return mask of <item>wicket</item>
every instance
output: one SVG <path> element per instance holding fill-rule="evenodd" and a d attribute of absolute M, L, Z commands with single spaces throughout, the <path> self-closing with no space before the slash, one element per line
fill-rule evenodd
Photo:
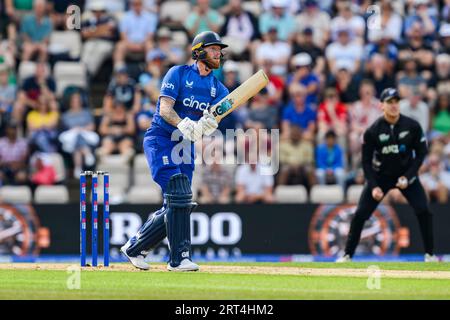
<path fill-rule="evenodd" d="M 103 245 L 104 243 L 103 249 L 104 267 L 109 266 L 109 233 L 110 229 L 109 216 L 109 173 L 105 171 L 85 171 L 80 173 L 80 262 L 81 266 L 86 266 L 86 255 L 87 251 L 86 242 L 87 221 L 86 198 L 86 190 L 87 188 L 86 177 L 92 177 L 92 203 L 91 222 L 92 228 L 91 232 L 92 252 L 92 266 L 97 266 L 98 254 L 98 184 L 98 176 L 103 176 Z"/>

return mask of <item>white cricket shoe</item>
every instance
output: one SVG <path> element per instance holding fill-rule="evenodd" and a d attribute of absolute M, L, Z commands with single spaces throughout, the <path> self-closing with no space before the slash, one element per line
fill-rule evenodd
<path fill-rule="evenodd" d="M 121 247 L 120 251 L 126 256 L 132 265 L 139 269 L 146 270 L 147 270 L 150 268 L 149 264 L 144 261 L 145 256 L 143 255 L 139 255 L 136 257 L 132 257 L 128 255 L 126 251 L 130 246 L 131 245 L 130 241 L 127 241 L 127 243 Z"/>
<path fill-rule="evenodd" d="M 344 263 L 351 262 L 352 260 L 352 258 L 347 254 L 341 257 L 336 260 L 336 263 Z"/>
<path fill-rule="evenodd" d="M 167 269 L 170 271 L 197 271 L 199 270 L 199 266 L 197 264 L 186 258 L 181 261 L 180 265 L 173 267 L 169 264 L 171 263 L 168 264 Z"/>
<path fill-rule="evenodd" d="M 439 258 L 437 256 L 428 254 L 425 254 L 424 258 L 424 262 L 439 262 Z"/>

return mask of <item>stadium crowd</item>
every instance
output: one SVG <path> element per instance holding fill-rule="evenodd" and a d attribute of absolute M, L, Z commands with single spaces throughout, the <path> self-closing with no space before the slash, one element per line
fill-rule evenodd
<path fill-rule="evenodd" d="M 315 185 L 339 185 L 344 191 L 351 185 L 365 183 L 361 165 L 361 134 L 381 113 L 378 97 L 385 87 L 398 87 L 401 97 L 401 112 L 419 121 L 429 140 L 429 155 L 420 171 L 420 177 L 432 202 L 448 203 L 450 185 L 450 0 L 382 0 L 377 2 L 360 0 L 264 0 L 260 1 L 222 0 L 161 1 L 151 0 L 0 0 L 0 185 L 29 185 L 33 191 L 39 185 L 65 184 L 69 180 L 77 179 L 81 170 L 107 166 L 108 159 L 119 156 L 124 166 L 130 165 L 128 187 L 135 183 L 132 173 L 135 158 L 142 154 L 142 138 L 151 123 L 163 76 L 171 66 L 190 62 L 190 42 L 195 34 L 207 30 L 216 31 L 229 46 L 225 51 L 225 63 L 215 74 L 232 91 L 258 69 L 263 69 L 269 77 L 270 83 L 247 104 L 220 122 L 219 130 L 224 133 L 228 129 L 280 129 L 279 157 L 281 166 L 275 175 L 261 174 L 262 164 L 227 165 L 217 159 L 212 165 L 198 164 L 195 183 L 200 203 L 268 203 L 276 201 L 275 188 L 286 185 L 303 185 L 308 191 Z M 105 88 L 100 99 L 95 99 L 91 87 L 100 82 Z M 63 175 L 59 174 L 54 155 L 63 158 Z M 401 194 L 392 192 L 386 201 L 402 201 Z M 237 138 L 238 143 L 250 151 L 249 140 Z M 221 141 L 236 155 L 236 148 L 228 141 Z M 71 5 L 80 8 L 81 19 L 78 26 L 76 12 Z M 268 138 L 260 137 L 269 148 L 273 147 Z M 102 81 L 105 72 L 108 80 Z"/>

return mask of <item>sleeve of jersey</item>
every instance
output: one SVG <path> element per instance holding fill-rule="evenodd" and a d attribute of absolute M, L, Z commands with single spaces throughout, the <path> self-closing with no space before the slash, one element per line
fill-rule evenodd
<path fill-rule="evenodd" d="M 378 186 L 372 165 L 373 154 L 375 149 L 374 141 L 373 140 L 370 131 L 366 130 L 364 134 L 362 148 L 362 165 L 365 177 L 371 189 L 372 189 Z"/>
<path fill-rule="evenodd" d="M 218 88 L 218 92 L 217 97 L 213 102 L 212 105 L 214 105 L 216 104 L 229 94 L 229 91 L 223 84 L 219 82 Z"/>
<path fill-rule="evenodd" d="M 405 173 L 405 177 L 411 182 L 418 175 L 418 171 L 424 160 L 426 156 L 428 150 L 426 137 L 422 130 L 421 126 L 418 123 L 414 131 L 415 137 L 414 145 L 415 157 L 411 165 Z"/>
<path fill-rule="evenodd" d="M 165 96 L 170 98 L 176 101 L 177 98 L 179 94 L 180 85 L 180 81 L 182 69 L 180 67 L 176 66 L 169 69 L 169 70 L 166 74 L 162 82 L 160 93 L 160 96 Z"/>

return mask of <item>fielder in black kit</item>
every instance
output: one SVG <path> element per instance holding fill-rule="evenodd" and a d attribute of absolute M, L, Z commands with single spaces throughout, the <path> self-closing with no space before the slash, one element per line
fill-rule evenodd
<path fill-rule="evenodd" d="M 366 183 L 363 190 L 354 216 L 352 220 L 344 255 L 336 262 L 346 262 L 351 261 L 360 240 L 362 230 L 366 220 L 368 220 L 384 196 L 391 188 L 398 188 L 413 208 L 418 219 L 425 249 L 425 262 L 431 262 L 438 261 L 437 257 L 433 255 L 433 236 L 432 215 L 429 209 L 428 202 L 425 192 L 418 178 L 418 171 L 427 153 L 427 141 L 420 125 L 417 121 L 400 114 L 399 107 L 399 96 L 397 90 L 393 88 L 386 88 L 381 95 L 381 103 L 384 115 L 374 122 L 364 133 L 362 149 L 362 162 Z"/>

